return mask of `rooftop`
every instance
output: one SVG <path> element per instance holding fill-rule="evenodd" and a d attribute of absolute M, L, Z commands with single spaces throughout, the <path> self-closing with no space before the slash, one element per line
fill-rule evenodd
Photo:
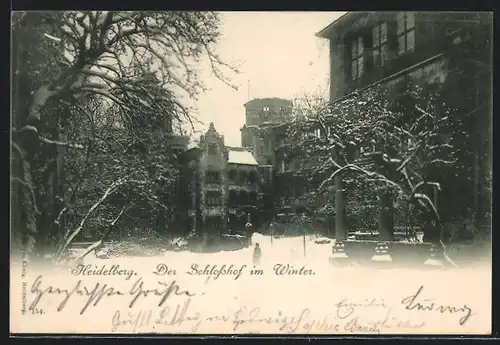
<path fill-rule="evenodd" d="M 249 101 L 244 104 L 245 108 L 246 107 L 249 105 L 255 104 L 274 103 L 289 103 L 291 106 L 292 102 L 292 101 L 287 99 L 274 97 L 275 98 L 256 98 Z"/>
<path fill-rule="evenodd" d="M 329 34 L 333 27 L 334 27 L 346 21 L 352 16 L 354 12 L 347 12 L 336 19 L 327 26 L 321 30 L 317 33 L 316 34 L 317 37 L 325 38 L 329 38 Z"/>
<path fill-rule="evenodd" d="M 247 149 L 242 147 L 227 147 L 229 155 L 228 159 L 228 163 L 232 164 L 255 165 L 257 166 L 258 164 L 255 158 L 251 152 Z"/>
<path fill-rule="evenodd" d="M 379 19 L 391 14 L 393 12 L 388 12 L 380 11 L 376 12 L 370 11 L 350 11 L 339 17 L 317 33 L 316 32 L 316 36 L 322 38 L 331 39 L 337 36 L 342 36 L 344 32 L 360 26 L 362 27 L 367 20 L 373 20 L 373 18 L 380 18 Z"/>

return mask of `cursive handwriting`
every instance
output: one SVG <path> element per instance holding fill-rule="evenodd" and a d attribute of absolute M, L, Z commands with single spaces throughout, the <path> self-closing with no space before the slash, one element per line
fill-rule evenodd
<path fill-rule="evenodd" d="M 162 326 L 173 327 L 188 326 L 192 332 L 198 331 L 201 325 L 210 325 L 214 323 L 229 326 L 233 332 L 243 332 L 248 331 L 248 327 L 263 325 L 269 325 L 277 331 L 289 334 L 294 333 L 308 334 L 312 332 L 329 333 L 380 333 L 384 329 L 410 329 L 421 328 L 426 325 L 424 321 L 412 321 L 400 318 L 392 315 L 392 309 L 388 308 L 380 316 L 367 317 L 362 314 L 341 319 L 335 316 L 328 315 L 321 317 L 314 315 L 310 309 L 306 308 L 297 313 L 288 314 L 278 310 L 271 314 L 264 314 L 259 307 L 251 308 L 247 306 L 240 307 L 234 312 L 216 316 L 212 314 L 205 315 L 195 307 L 191 305 L 191 299 L 188 299 L 181 304 L 177 304 L 174 308 L 168 305 L 158 310 L 152 309 L 128 312 L 118 310 L 114 313 L 111 323 L 111 330 L 115 332 L 127 330 L 136 331 L 143 328 L 157 329 Z M 213 329 L 212 325 L 207 329 Z"/>
<path fill-rule="evenodd" d="M 145 326 L 153 324 L 155 326 L 161 325 L 166 326 L 180 326 L 187 322 L 193 322 L 192 331 L 196 331 L 201 322 L 200 313 L 197 312 L 190 314 L 189 307 L 192 299 L 187 299 L 182 305 L 178 304 L 174 309 L 167 306 L 161 309 L 158 315 L 154 315 L 154 310 L 145 310 L 123 313 L 118 309 L 114 314 L 112 320 L 112 332 L 116 332 L 122 328 L 127 326 L 131 326 L 133 332 Z"/>
<path fill-rule="evenodd" d="M 336 309 L 336 316 L 340 319 L 344 319 L 350 317 L 354 313 L 356 308 L 364 308 L 371 307 L 388 308 L 384 303 L 383 299 L 379 300 L 375 298 L 367 299 L 362 302 L 352 302 L 345 298 L 339 302 L 334 305 Z"/>
<path fill-rule="evenodd" d="M 116 332 L 119 327 L 127 326 L 128 325 L 132 326 L 132 331 L 135 332 L 140 328 L 149 324 L 150 324 L 152 316 L 152 310 L 145 311 L 141 310 L 137 312 L 128 312 L 125 317 L 122 316 L 120 311 L 118 310 L 113 314 L 112 321 L 112 332 Z"/>
<path fill-rule="evenodd" d="M 418 290 L 413 294 L 402 299 L 401 302 L 405 307 L 406 310 L 425 311 L 432 312 L 436 312 L 454 314 L 458 313 L 463 314 L 459 321 L 459 325 L 464 325 L 470 318 L 473 314 L 472 309 L 465 304 L 461 307 L 457 307 L 453 306 L 440 304 L 436 302 L 432 299 L 425 299 L 421 296 L 424 290 L 424 286 L 420 286 Z"/>
<path fill-rule="evenodd" d="M 285 315 L 280 311 L 278 311 L 278 315 L 273 317 L 265 316 L 260 316 L 260 308 L 257 307 L 250 309 L 246 307 L 241 307 L 236 312 L 232 320 L 233 330 L 236 331 L 241 325 L 255 323 L 277 324 L 280 325 L 279 330 L 282 331 L 286 329 L 289 333 L 295 332 L 310 313 L 310 310 L 306 308 L 302 310 L 298 317 L 294 316 L 290 317 Z"/>
<path fill-rule="evenodd" d="M 195 322 L 191 330 L 196 332 L 201 322 L 200 312 L 194 312 L 191 316 L 189 313 L 189 307 L 191 303 L 191 299 L 189 299 L 184 302 L 182 306 L 177 305 L 173 314 L 171 316 L 171 310 L 168 306 L 162 309 L 158 317 L 154 322 L 155 324 L 160 325 L 175 326 L 179 326 L 186 322 Z"/>
<path fill-rule="evenodd" d="M 30 311 L 35 309 L 44 296 L 50 295 L 63 296 L 57 308 L 58 312 L 62 311 L 70 300 L 74 298 L 73 296 L 82 296 L 86 298 L 84 306 L 80 311 L 81 315 L 85 313 L 88 307 L 97 305 L 104 297 L 119 296 L 133 296 L 128 305 L 131 309 L 141 297 L 156 296 L 160 296 L 158 306 L 162 307 L 165 302 L 172 294 L 191 297 L 196 295 L 188 291 L 181 291 L 175 280 L 171 283 L 161 282 L 156 283 L 162 287 L 151 289 L 145 288 L 142 278 L 139 278 L 128 292 L 124 292 L 113 287 L 107 284 L 97 283 L 90 287 L 85 286 L 82 280 L 78 280 L 73 287 L 66 289 L 50 285 L 46 287 L 43 284 L 43 276 L 39 275 L 34 282 L 30 290 L 35 296 L 29 308 Z"/>
<path fill-rule="evenodd" d="M 62 295 L 63 297 L 57 308 L 58 312 L 62 311 L 66 306 L 71 297 L 75 295 L 87 297 L 87 300 L 83 308 L 81 309 L 80 314 L 84 314 L 88 307 L 93 303 L 94 307 L 106 296 L 123 295 L 123 293 L 116 289 L 105 284 L 97 283 L 91 288 L 84 286 L 82 280 L 79 280 L 71 289 L 66 289 L 50 286 L 42 289 L 42 275 L 39 275 L 36 279 L 31 288 L 31 293 L 35 294 L 35 297 L 29 308 L 30 311 L 36 308 L 42 298 L 47 295 Z"/>
<path fill-rule="evenodd" d="M 192 297 L 196 295 L 195 293 L 192 293 L 186 290 L 181 292 L 178 284 L 174 281 L 169 284 L 162 282 L 158 282 L 158 284 L 165 288 L 157 289 L 144 289 L 144 283 L 140 277 L 133 286 L 130 291 L 130 294 L 135 296 L 132 300 L 129 305 L 130 309 L 134 306 L 136 302 L 141 296 L 146 297 L 150 295 L 161 296 L 160 301 L 158 305 L 160 308 L 164 304 L 168 297 L 173 293 L 178 296 L 183 295 L 188 297 Z"/>

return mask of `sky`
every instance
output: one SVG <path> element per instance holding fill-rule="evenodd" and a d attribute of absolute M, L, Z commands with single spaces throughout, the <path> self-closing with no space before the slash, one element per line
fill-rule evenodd
<path fill-rule="evenodd" d="M 221 28 L 222 36 L 216 47 L 216 51 L 223 60 L 239 67 L 239 74 L 228 74 L 232 83 L 238 86 L 237 92 L 215 77 L 208 68 L 202 72 L 203 81 L 208 90 L 202 94 L 194 105 L 198 111 L 197 118 L 204 124 L 198 126 L 197 130 L 206 130 L 210 122 L 213 122 L 217 131 L 224 136 L 226 146 L 241 146 L 240 130 L 245 120 L 245 112 L 244 103 L 253 98 L 279 97 L 290 99 L 319 91 L 327 92 L 329 68 L 328 59 L 328 41 L 314 36 L 318 32 L 346 12 L 223 12 L 221 16 L 222 22 Z"/>

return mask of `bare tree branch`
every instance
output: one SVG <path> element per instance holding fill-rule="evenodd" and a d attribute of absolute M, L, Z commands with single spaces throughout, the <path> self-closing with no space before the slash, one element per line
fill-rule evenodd
<path fill-rule="evenodd" d="M 125 183 L 125 179 L 119 179 L 111 184 L 98 201 L 92 205 L 85 215 L 81 221 L 79 226 L 73 231 L 67 237 L 64 242 L 59 251 L 57 258 L 58 262 L 60 260 L 61 256 L 72 241 L 81 231 L 87 220 L 92 212 L 99 207 L 100 204 L 107 199 L 109 195 L 116 191 L 117 188 Z"/>

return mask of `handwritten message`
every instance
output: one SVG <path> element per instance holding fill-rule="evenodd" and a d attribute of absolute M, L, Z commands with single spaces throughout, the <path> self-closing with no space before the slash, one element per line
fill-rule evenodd
<path fill-rule="evenodd" d="M 22 281 L 21 300 L 21 314 L 31 319 L 44 317 L 64 324 L 70 316 L 78 326 L 84 324 L 83 320 L 99 320 L 92 331 L 104 333 L 211 333 L 215 330 L 225 333 L 339 334 L 428 333 L 437 324 L 456 333 L 468 331 L 485 309 L 478 312 L 473 299 L 451 298 L 434 284 L 418 283 L 418 279 L 412 279 L 402 286 L 390 285 L 375 276 L 362 277 L 367 271 L 344 270 L 336 272 L 320 272 L 310 267 L 280 263 L 265 268 L 244 264 L 224 264 L 194 263 L 180 267 L 160 263 L 148 269 L 129 268 L 122 264 L 95 264 L 77 265 L 63 275 L 56 276 L 39 273 L 33 278 Z M 390 271 L 385 271 L 384 276 L 390 276 Z M 439 275 L 435 272 L 431 278 Z"/>

